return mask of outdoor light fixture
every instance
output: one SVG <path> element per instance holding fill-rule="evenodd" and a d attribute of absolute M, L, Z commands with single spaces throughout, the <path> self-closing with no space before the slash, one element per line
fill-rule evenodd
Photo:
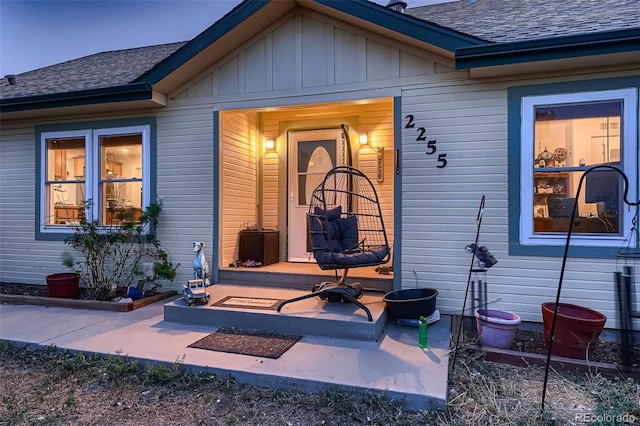
<path fill-rule="evenodd" d="M 368 144 L 368 140 L 366 132 L 365 134 L 360 134 L 359 139 L 361 147 Z"/>
<path fill-rule="evenodd" d="M 270 138 L 265 140 L 265 149 L 267 152 L 271 152 L 275 151 L 275 141 L 272 139 Z"/>

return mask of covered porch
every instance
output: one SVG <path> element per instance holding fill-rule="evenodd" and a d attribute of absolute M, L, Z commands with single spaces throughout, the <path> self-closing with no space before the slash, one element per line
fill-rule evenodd
<path fill-rule="evenodd" d="M 392 250 L 394 239 L 394 110 L 392 97 L 324 103 L 226 110 L 219 111 L 218 178 L 219 209 L 217 225 L 216 282 L 235 283 L 307 290 L 319 282 L 333 279 L 334 271 L 322 271 L 316 264 L 307 242 L 306 216 L 311 192 L 331 167 L 350 164 L 365 173 L 373 183 L 379 197 L 388 240 Z M 393 258 L 379 274 L 374 267 L 350 269 L 349 277 L 368 280 L 364 284 L 389 291 L 393 289 Z M 257 267 L 249 267 L 253 262 L 262 264 Z"/>

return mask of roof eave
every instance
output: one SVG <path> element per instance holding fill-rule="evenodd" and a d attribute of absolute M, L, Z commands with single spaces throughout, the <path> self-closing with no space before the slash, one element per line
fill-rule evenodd
<path fill-rule="evenodd" d="M 154 99 L 154 95 L 153 86 L 144 82 L 120 86 L 96 89 L 75 91 L 42 95 L 13 98 L 9 98 L 0 100 L 0 114 L 32 110 L 36 110 L 95 104 L 116 103 Z"/>
<path fill-rule="evenodd" d="M 244 1 L 214 24 L 198 35 L 171 55 L 135 80 L 135 82 L 147 82 L 153 84 L 157 83 L 195 57 L 204 49 L 224 36 L 231 30 L 240 24 L 262 8 L 269 4 L 270 0 L 255 0 L 251 1 Z"/>
<path fill-rule="evenodd" d="M 640 28 L 610 31 L 570 36 L 557 37 L 524 41 L 489 44 L 479 46 L 461 47 L 455 52 L 456 69 L 463 70 L 486 67 L 492 67 L 534 62 L 575 58 L 580 57 L 611 54 L 638 51 L 640 44 Z"/>

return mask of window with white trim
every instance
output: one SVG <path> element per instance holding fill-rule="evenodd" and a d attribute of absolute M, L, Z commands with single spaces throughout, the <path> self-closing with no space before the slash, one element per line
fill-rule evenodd
<path fill-rule="evenodd" d="M 88 220 L 98 220 L 99 224 L 104 226 L 120 224 L 124 221 L 137 222 L 143 209 L 150 204 L 149 174 L 150 125 L 44 132 L 40 134 L 41 175 L 40 202 L 40 211 L 42 215 L 40 232 L 57 232 L 67 229 L 69 224 L 77 222 L 82 206 L 86 206 L 86 216 Z"/>
<path fill-rule="evenodd" d="M 606 164 L 620 168 L 629 179 L 629 193 L 633 198 L 637 192 L 638 177 L 637 164 L 639 156 L 637 135 L 638 123 L 638 90 L 634 88 L 616 90 L 523 97 L 521 102 L 520 201 L 520 243 L 527 245 L 547 245 L 564 244 L 580 179 L 586 170 L 594 166 Z M 619 247 L 630 234 L 634 210 L 629 210 L 622 201 L 623 188 L 622 179 L 615 171 L 599 170 L 590 172 L 584 179 L 572 228 L 572 241 L 578 245 Z"/>

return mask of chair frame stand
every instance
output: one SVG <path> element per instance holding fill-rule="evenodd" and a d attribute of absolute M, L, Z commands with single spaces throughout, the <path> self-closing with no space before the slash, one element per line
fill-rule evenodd
<path fill-rule="evenodd" d="M 370 291 L 384 293 L 384 291 L 379 289 L 363 288 L 359 282 L 349 283 L 345 283 L 349 269 L 344 269 L 340 279 L 336 282 L 323 282 L 314 286 L 311 293 L 301 296 L 282 301 L 277 308 L 277 312 L 280 312 L 283 306 L 290 303 L 314 297 L 318 297 L 322 300 L 326 300 L 329 302 L 349 302 L 354 304 L 366 312 L 369 323 L 373 321 L 371 312 L 367 306 L 358 301 L 363 295 L 365 291 Z"/>

